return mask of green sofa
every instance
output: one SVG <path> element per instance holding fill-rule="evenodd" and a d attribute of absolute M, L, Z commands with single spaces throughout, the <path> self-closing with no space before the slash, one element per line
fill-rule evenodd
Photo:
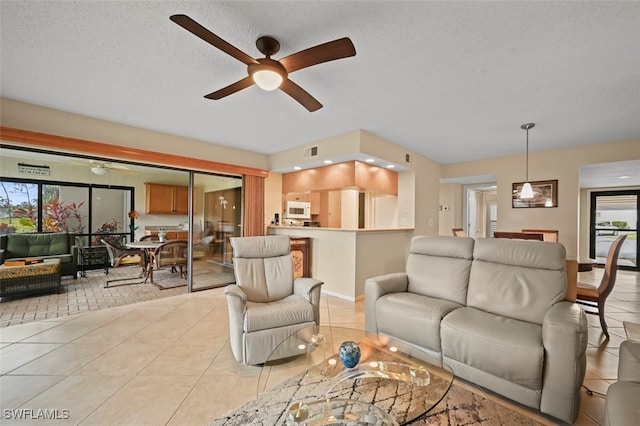
<path fill-rule="evenodd" d="M 57 258 L 61 262 L 61 276 L 72 275 L 75 280 L 77 277 L 77 249 L 74 244 L 76 235 L 63 232 L 57 233 L 32 233 L 10 234 L 0 235 L 0 264 L 4 264 L 8 260 L 18 260 L 26 258 L 41 258 L 46 259 Z"/>

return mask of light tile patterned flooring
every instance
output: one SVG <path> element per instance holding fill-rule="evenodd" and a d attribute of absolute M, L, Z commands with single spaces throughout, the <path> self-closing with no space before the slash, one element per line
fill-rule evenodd
<path fill-rule="evenodd" d="M 259 367 L 236 364 L 229 347 L 227 306 L 223 288 L 163 298 L 79 314 L 32 321 L 0 329 L 0 423 L 24 425 L 30 422 L 8 418 L 6 409 L 18 408 L 58 410 L 57 414 L 68 419 L 56 420 L 54 424 L 202 425 L 256 396 Z M 607 314 L 611 337 L 610 341 L 603 341 L 597 316 L 589 316 L 589 338 L 586 385 L 596 391 L 604 393 L 616 377 L 619 344 L 624 338 L 622 320 L 640 322 L 640 273 L 620 271 L 614 293 L 609 297 Z M 321 300 L 321 322 L 326 325 L 364 328 L 364 311 L 363 302 L 354 303 L 324 295 Z M 583 400 L 577 425 L 603 424 L 604 399 L 599 395 L 589 396 L 583 390 Z M 580 274 L 580 280 L 598 282 L 603 269 L 596 269 L 592 272 Z M 6 304 L 0 302 L 0 312 Z"/>

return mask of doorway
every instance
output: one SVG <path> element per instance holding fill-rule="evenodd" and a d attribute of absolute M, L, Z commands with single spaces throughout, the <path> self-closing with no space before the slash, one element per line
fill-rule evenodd
<path fill-rule="evenodd" d="M 618 260 L 618 267 L 638 270 L 638 254 L 640 250 L 638 239 L 638 214 L 640 210 L 640 190 L 615 190 L 613 191 L 603 191 L 591 192 L 590 205 L 590 233 L 589 256 L 600 264 L 606 263 L 607 254 L 612 243 L 619 235 L 626 234 L 627 238 L 622 246 Z"/>
<path fill-rule="evenodd" d="M 463 223 L 463 227 L 468 236 L 475 238 L 482 238 L 493 237 L 493 233 L 497 227 L 497 186 L 494 184 L 483 184 L 481 185 L 468 185 L 464 187 Z"/>

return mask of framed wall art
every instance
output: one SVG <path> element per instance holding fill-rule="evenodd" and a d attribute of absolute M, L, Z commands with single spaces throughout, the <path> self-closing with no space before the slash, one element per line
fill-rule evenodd
<path fill-rule="evenodd" d="M 520 199 L 519 195 L 525 182 L 517 182 L 512 184 L 512 208 L 544 208 L 557 207 L 558 203 L 557 199 L 558 189 L 558 180 L 548 180 L 544 181 L 530 181 L 534 194 L 534 198 L 530 199 Z"/>

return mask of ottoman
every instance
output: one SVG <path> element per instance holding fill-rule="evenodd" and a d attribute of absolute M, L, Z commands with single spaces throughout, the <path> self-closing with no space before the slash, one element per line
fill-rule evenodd
<path fill-rule="evenodd" d="M 61 287 L 61 268 L 59 259 L 45 259 L 43 262 L 21 266 L 12 266 L 0 265 L 0 297 L 20 296 L 25 295 L 50 291 L 60 291 Z"/>

